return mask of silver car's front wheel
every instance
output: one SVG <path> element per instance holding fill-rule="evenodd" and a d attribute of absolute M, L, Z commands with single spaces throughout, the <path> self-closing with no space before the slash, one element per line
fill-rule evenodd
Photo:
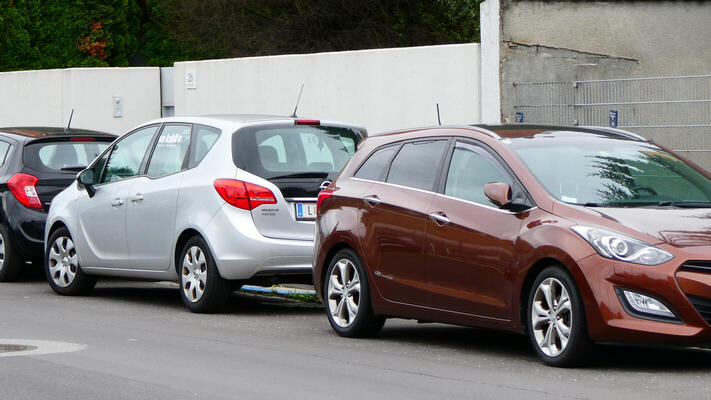
<path fill-rule="evenodd" d="M 361 289 L 360 278 L 357 270 L 354 265 L 350 260 L 344 258 L 337 261 L 330 275 L 328 285 L 328 304 L 330 312 L 334 322 L 340 327 L 345 328 L 351 325 L 357 316 L 360 303 L 360 293 Z"/>
<path fill-rule="evenodd" d="M 573 315 L 570 296 L 565 286 L 556 278 L 550 277 L 543 280 L 536 289 L 531 306 L 531 318 L 534 337 L 539 348 L 547 357 L 556 357 L 564 351 L 569 342 L 573 325 Z"/>
<path fill-rule="evenodd" d="M 53 241 L 49 250 L 48 263 L 49 273 L 51 278 L 56 285 L 62 288 L 66 288 L 72 284 L 76 278 L 78 270 L 78 259 L 75 247 L 73 241 L 68 236 L 60 236 Z"/>
<path fill-rule="evenodd" d="M 199 301 L 202 297 L 206 289 L 208 272 L 206 257 L 200 247 L 196 246 L 192 246 L 187 251 L 183 259 L 181 278 L 181 286 L 185 296 L 188 300 L 194 303 Z"/>

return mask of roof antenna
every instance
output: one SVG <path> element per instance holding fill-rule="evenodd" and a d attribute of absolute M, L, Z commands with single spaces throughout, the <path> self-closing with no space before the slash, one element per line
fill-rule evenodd
<path fill-rule="evenodd" d="M 73 116 L 74 110 L 74 108 L 72 108 L 69 120 L 67 126 L 64 130 L 65 132 L 69 132 Z"/>
<path fill-rule="evenodd" d="M 439 105 L 440 104 L 436 103 L 436 107 L 437 113 L 438 123 L 440 126 L 442 125 L 440 115 L 440 110 Z"/>
<path fill-rule="evenodd" d="M 297 116 L 297 111 L 301 96 L 303 91 L 304 86 L 303 82 L 302 84 L 296 104 L 292 115 L 291 116 L 292 118 L 296 118 Z"/>

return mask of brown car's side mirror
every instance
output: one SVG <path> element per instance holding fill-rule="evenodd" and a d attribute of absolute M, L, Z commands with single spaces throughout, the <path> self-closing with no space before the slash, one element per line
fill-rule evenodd
<path fill-rule="evenodd" d="M 510 203 L 512 197 L 511 190 L 510 186 L 506 183 L 500 182 L 489 182 L 484 187 L 484 193 L 489 200 L 498 207 L 502 207 Z"/>

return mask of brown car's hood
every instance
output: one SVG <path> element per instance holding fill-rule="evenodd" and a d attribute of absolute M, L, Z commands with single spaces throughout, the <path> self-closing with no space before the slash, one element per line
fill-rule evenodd
<path fill-rule="evenodd" d="M 589 210 L 597 213 L 603 217 L 621 224 L 625 226 L 657 238 L 661 241 L 677 247 L 704 246 L 711 245 L 711 209 L 678 209 L 620 208 L 595 208 Z"/>

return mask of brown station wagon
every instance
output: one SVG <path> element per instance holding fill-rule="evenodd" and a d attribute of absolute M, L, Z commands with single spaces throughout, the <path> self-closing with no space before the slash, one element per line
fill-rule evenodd
<path fill-rule="evenodd" d="M 711 175 L 693 163 L 634 134 L 614 129 L 516 125 L 441 127 L 396 132 L 367 139 L 334 182 L 318 198 L 316 250 L 313 279 L 318 293 L 327 305 L 327 316 L 335 332 L 346 337 L 372 336 L 381 329 L 386 318 L 397 317 L 508 330 L 528 334 L 538 356 L 547 364 L 564 367 L 584 361 L 593 342 L 614 342 L 691 344 L 711 341 Z"/>

